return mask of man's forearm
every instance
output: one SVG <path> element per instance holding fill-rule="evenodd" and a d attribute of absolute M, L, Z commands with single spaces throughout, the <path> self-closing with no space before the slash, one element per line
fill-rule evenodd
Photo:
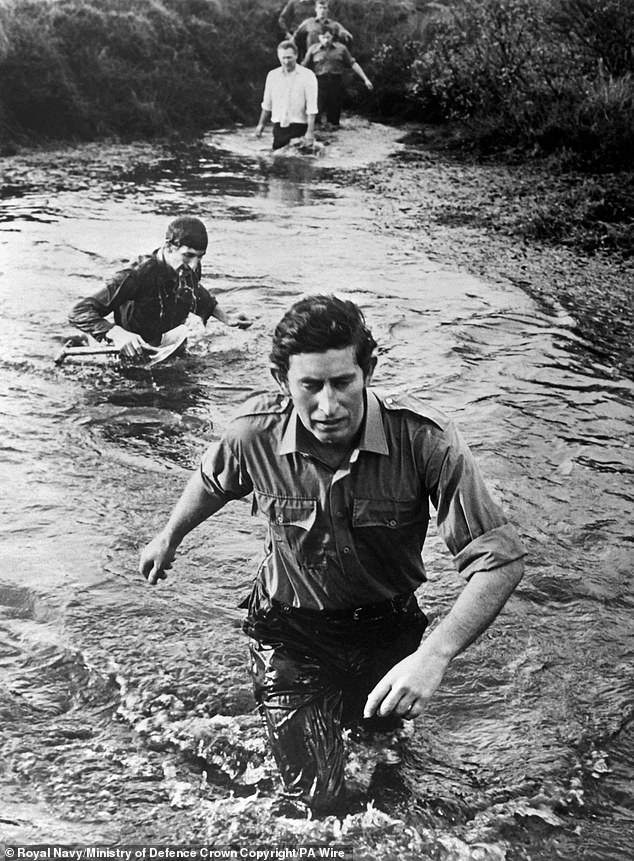
<path fill-rule="evenodd" d="M 85 298 L 75 304 L 69 315 L 69 323 L 84 332 L 85 332 L 98 339 L 102 339 L 109 330 L 113 327 L 113 323 L 105 319 L 105 315 L 109 313 L 111 309 L 102 302 L 99 295 Z"/>
<path fill-rule="evenodd" d="M 450 611 L 435 629 L 423 640 L 420 649 L 428 653 L 432 652 L 445 659 L 450 660 L 469 646 L 479 635 L 485 631 L 497 616 L 523 576 L 524 569 L 523 560 L 519 559 L 495 569 L 477 572 L 473 575 L 458 597 Z"/>
<path fill-rule="evenodd" d="M 230 323 L 229 319 L 225 311 L 221 308 L 219 304 L 216 305 L 211 315 L 225 325 L 229 325 Z"/>
<path fill-rule="evenodd" d="M 271 115 L 271 111 L 262 108 L 261 112 L 257 127 L 261 129 L 264 129 Z"/>
<path fill-rule="evenodd" d="M 216 498 L 209 495 L 205 488 L 199 471 L 197 469 L 191 477 L 161 533 L 172 547 L 176 548 L 187 534 L 206 519 L 221 508 L 222 504 Z"/>

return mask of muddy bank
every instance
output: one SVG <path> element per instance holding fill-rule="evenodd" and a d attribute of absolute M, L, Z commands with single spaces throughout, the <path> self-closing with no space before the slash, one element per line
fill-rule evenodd
<path fill-rule="evenodd" d="M 546 164 L 532 163 L 515 164 L 481 163 L 440 150 L 436 139 L 426 148 L 424 133 L 411 131 L 401 138 L 404 146 L 392 159 L 359 172 L 359 182 L 377 195 L 372 199 L 377 221 L 383 231 L 410 232 L 416 247 L 445 265 L 453 265 L 492 282 L 509 281 L 522 288 L 546 308 L 557 302 L 576 320 L 579 333 L 594 354 L 594 360 L 621 374 L 631 377 L 634 372 L 634 358 L 631 347 L 634 318 L 634 261 L 630 248 L 634 219 L 625 208 L 600 220 L 601 188 L 608 190 L 621 182 L 624 191 L 633 184 L 632 175 L 593 177 L 577 173 L 555 174 Z M 572 199 L 582 198 L 586 186 L 592 186 L 588 193 L 598 198 L 592 223 L 579 214 L 570 213 Z M 535 237 L 541 233 L 550 237 L 547 242 Z M 606 190 L 604 208 L 608 209 Z"/>

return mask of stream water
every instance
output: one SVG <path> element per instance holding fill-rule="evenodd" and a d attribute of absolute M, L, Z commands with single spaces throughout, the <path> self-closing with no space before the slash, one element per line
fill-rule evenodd
<path fill-rule="evenodd" d="M 226 133 L 179 152 L 96 145 L 4 159 L 0 204 L 0 319 L 2 323 L 0 438 L 3 493 L 0 558 L 0 841 L 21 842 L 197 844 L 251 846 L 272 842 L 353 845 L 356 859 L 625 859 L 634 857 L 632 693 L 632 384 L 597 362 L 564 311 L 542 308 L 512 284 L 484 282 L 423 255 L 413 235 L 382 229 L 375 218 L 382 202 L 355 184 L 354 163 L 341 158 L 277 160 L 240 150 L 241 133 Z M 381 347 L 375 388 L 414 391 L 454 416 L 474 449 L 491 486 L 525 539 L 529 552 L 526 578 L 492 628 L 453 665 L 427 714 L 380 748 L 351 743 L 349 770 L 359 803 L 346 820 L 308 821 L 271 815 L 277 782 L 251 695 L 237 605 L 249 588 L 264 535 L 247 502 L 234 503 L 187 538 L 169 582 L 150 590 L 136 573 L 138 550 L 163 522 L 201 452 L 248 393 L 269 385 L 267 358 L 271 328 L 295 298 L 314 291 L 335 291 L 360 303 Z M 168 219 L 185 211 L 200 214 L 211 232 L 204 281 L 227 309 L 247 312 L 256 319 L 249 331 L 193 324 L 187 356 L 152 370 L 122 367 L 113 358 L 55 366 L 52 359 L 67 334 L 66 312 L 122 263 L 159 245 Z M 424 551 L 430 578 L 418 599 L 433 618 L 446 610 L 461 586 L 447 552 L 433 533 Z M 366 161 L 385 156 L 385 137 L 372 129 L 364 143 Z M 401 170 L 398 153 L 389 168 Z"/>

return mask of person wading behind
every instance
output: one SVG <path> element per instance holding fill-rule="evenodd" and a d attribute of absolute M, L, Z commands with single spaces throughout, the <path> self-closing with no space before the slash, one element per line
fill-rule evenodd
<path fill-rule="evenodd" d="M 346 812 L 342 728 L 359 723 L 371 730 L 392 729 L 403 718 L 418 718 L 441 682 L 451 660 L 477 638 L 495 618 L 522 577 L 524 551 L 515 530 L 492 499 L 470 451 L 451 421 L 423 402 L 407 396 L 379 396 L 370 388 L 377 346 L 358 306 L 335 297 L 318 295 L 300 300 L 285 314 L 275 330 L 270 361 L 280 391 L 247 400 L 219 440 L 208 449 L 164 527 L 141 553 L 139 570 L 151 585 L 166 577 L 181 541 L 189 532 L 231 500 L 254 494 L 254 509 L 269 526 L 264 556 L 256 574 L 244 628 L 250 642 L 250 664 L 255 694 L 288 797 L 309 806 L 317 814 Z M 423 638 L 427 622 L 413 593 L 426 579 L 421 553 L 433 504 L 439 529 L 466 584 L 447 615 Z"/>
<path fill-rule="evenodd" d="M 351 68 L 364 83 L 368 90 L 373 90 L 373 85 L 361 67 L 351 55 L 345 45 L 333 42 L 333 33 L 330 25 L 325 25 L 319 36 L 319 42 L 310 47 L 303 61 L 304 66 L 311 69 L 315 72 L 318 83 L 318 121 L 323 113 L 328 123 L 335 128 L 339 128 L 344 91 L 343 75 L 346 69 Z"/>
<path fill-rule="evenodd" d="M 306 19 L 298 26 L 293 36 L 293 40 L 297 46 L 299 60 L 302 60 L 311 45 L 318 43 L 320 34 L 325 26 L 330 26 L 334 42 L 339 42 L 350 48 L 353 39 L 352 34 L 337 21 L 329 17 L 329 5 L 328 0 L 318 0 L 315 4 L 314 16 Z"/>
<path fill-rule="evenodd" d="M 318 87 L 316 78 L 313 72 L 297 64 L 297 50 L 293 41 L 282 41 L 277 50 L 280 67 L 269 72 L 266 79 L 260 118 L 255 133 L 257 137 L 261 136 L 269 119 L 273 120 L 273 151 L 288 145 L 293 138 L 299 138 L 307 145 L 313 145 L 315 121 L 318 109 L 317 102 Z"/>
<path fill-rule="evenodd" d="M 314 11 L 314 0 L 289 0 L 282 9 L 279 15 L 278 22 L 281 29 L 284 33 L 286 39 L 292 39 L 294 31 L 300 23 L 310 17 Z"/>
<path fill-rule="evenodd" d="M 231 327 L 248 328 L 252 323 L 244 314 L 231 315 L 220 308 L 217 299 L 200 284 L 201 261 L 206 252 L 208 241 L 206 227 L 200 219 L 190 216 L 182 216 L 175 219 L 168 225 L 163 246 L 116 273 L 100 291 L 76 303 L 68 317 L 71 324 L 99 341 L 110 341 L 125 357 L 136 357 L 177 339 L 189 314 L 197 314 L 205 324 L 211 316 Z M 113 313 L 114 322 L 105 319 Z"/>

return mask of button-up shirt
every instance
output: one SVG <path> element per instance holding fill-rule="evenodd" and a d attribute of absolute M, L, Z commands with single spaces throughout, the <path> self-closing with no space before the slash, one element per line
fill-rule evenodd
<path fill-rule="evenodd" d="M 271 121 L 285 127 L 292 123 L 307 124 L 307 114 L 318 114 L 317 99 L 318 86 L 314 73 L 298 64 L 291 73 L 287 73 L 282 67 L 270 71 L 267 76 L 262 104 L 263 109 L 271 112 Z"/>
<path fill-rule="evenodd" d="M 477 571 L 496 569 L 525 555 L 516 532 L 490 496 L 471 453 L 451 421 L 412 398 L 399 396 L 382 399 L 367 389 L 365 417 L 359 442 L 345 462 L 335 469 L 318 459 L 291 401 L 281 395 L 267 395 L 248 401 L 217 444 L 212 445 L 201 460 L 202 482 L 218 509 L 228 501 L 253 493 L 253 512 L 261 515 L 268 527 L 265 554 L 258 572 L 257 587 L 261 603 L 274 599 L 292 606 L 322 610 L 356 607 L 413 592 L 426 578 L 421 555 L 432 503 L 436 510 L 439 531 L 452 554 L 457 568 L 467 578 Z"/>
<path fill-rule="evenodd" d="M 291 33 L 301 21 L 305 20 L 313 14 L 315 5 L 314 0 L 288 0 L 281 11 L 278 19 L 280 27 L 285 31 Z"/>
<path fill-rule="evenodd" d="M 312 45 L 309 49 L 303 61 L 303 65 L 313 70 L 318 77 L 324 74 L 341 75 L 356 62 L 344 44 L 332 42 L 328 47 L 323 46 L 319 43 Z"/>
<path fill-rule="evenodd" d="M 185 322 L 190 313 L 197 314 L 205 324 L 219 303 L 199 282 L 199 272 L 183 265 L 178 272 L 165 262 L 162 250 L 158 249 L 151 254 L 143 256 L 130 266 L 117 272 L 100 291 L 79 301 L 72 309 L 69 318 L 71 324 L 101 341 L 114 324 L 105 319 L 112 312 L 114 317 L 114 323 L 132 332 L 138 333 L 147 343 L 157 346 L 166 332 Z"/>
<path fill-rule="evenodd" d="M 298 47 L 301 56 L 303 56 L 311 45 L 319 42 L 319 35 L 323 32 L 323 28 L 326 24 L 331 28 L 334 42 L 341 42 L 348 45 L 352 42 L 352 36 L 350 32 L 337 21 L 327 18 L 320 20 L 313 17 L 305 20 L 301 23 L 295 32 L 293 38 Z"/>

